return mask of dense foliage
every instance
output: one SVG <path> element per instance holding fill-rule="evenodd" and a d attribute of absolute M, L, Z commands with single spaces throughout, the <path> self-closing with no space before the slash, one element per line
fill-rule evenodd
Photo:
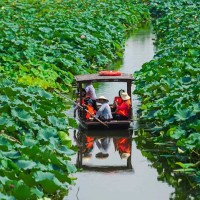
<path fill-rule="evenodd" d="M 56 88 L 63 89 L 66 93 L 73 80 L 73 75 L 90 72 L 97 70 L 101 67 L 105 68 L 112 63 L 112 61 L 122 57 L 123 53 L 126 30 L 136 28 L 143 22 L 149 20 L 149 16 L 147 8 L 139 4 L 134 3 L 134 1 L 126 1 L 118 0 L 114 1 L 110 0 L 106 1 L 98 0 L 95 1 L 91 0 L 84 1 L 74 0 L 48 0 L 40 1 L 36 0 L 32 1 L 24 0 L 16 1 L 10 0 L 6 0 L 0 2 L 0 69 L 1 74 L 9 76 L 20 82 L 31 85 L 36 85 L 45 88 Z"/>
<path fill-rule="evenodd" d="M 155 134 L 154 141 L 159 145 L 173 143 L 175 147 L 172 154 L 186 155 L 187 160 L 177 162 L 176 166 L 182 168 L 175 171 L 186 173 L 193 177 L 199 187 L 200 185 L 200 169 L 199 171 L 200 148 L 200 69 L 199 65 L 200 61 L 199 57 L 200 53 L 199 43 L 200 33 L 199 19 L 200 13 L 200 5 L 197 1 L 187 0 L 172 0 L 165 2 L 164 1 L 152 0 L 149 5 L 151 10 L 152 15 L 157 18 L 154 22 L 154 28 L 157 36 L 156 41 L 157 52 L 153 60 L 143 65 L 141 71 L 135 73 L 136 81 L 136 88 L 135 93 L 139 95 L 142 101 L 141 112 L 141 118 L 148 122 Z"/>
<path fill-rule="evenodd" d="M 177 171 L 177 160 L 179 160 L 178 164 L 184 166 L 185 173 L 190 173 L 195 171 L 194 167 L 193 169 L 194 164 L 190 163 L 185 165 L 181 162 L 188 160 L 188 156 L 183 154 L 175 153 L 176 147 L 170 141 L 167 145 L 165 144 L 159 145 L 155 144 L 154 139 L 150 133 L 141 131 L 139 135 L 134 139 L 137 145 L 137 148 L 141 151 L 142 155 L 146 157 L 150 161 L 149 163 L 152 167 L 156 169 L 158 174 L 157 180 L 168 184 L 173 187 L 173 192 L 171 192 L 169 199 L 172 200 L 199 200 L 200 198 L 199 188 L 194 179 L 194 176 L 187 175 L 183 176 L 182 172 L 178 173 L 179 169 Z"/>
<path fill-rule="evenodd" d="M 77 125 L 71 120 L 66 121 L 66 117 L 63 113 L 63 102 L 56 97 L 40 88 L 34 87 L 23 87 L 7 80 L 1 80 L 0 85 L 0 128 L 1 130 L 0 137 L 0 199 L 26 199 L 35 199 L 47 196 L 54 196 L 58 197 L 62 194 L 66 194 L 67 190 L 69 184 L 73 183 L 73 179 L 70 178 L 70 174 L 76 172 L 76 168 L 70 163 L 70 156 L 73 154 L 71 142 L 67 134 L 69 127 Z"/>

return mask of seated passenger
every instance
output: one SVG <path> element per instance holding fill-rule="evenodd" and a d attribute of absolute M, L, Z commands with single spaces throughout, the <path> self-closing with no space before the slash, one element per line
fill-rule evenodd
<path fill-rule="evenodd" d="M 121 93 L 125 92 L 125 90 L 121 89 L 119 91 L 119 96 L 116 96 L 114 99 L 113 105 L 112 108 L 112 112 L 114 112 L 115 111 L 117 107 L 116 104 L 118 105 L 122 105 L 121 104 L 123 101 L 121 97 Z"/>
<path fill-rule="evenodd" d="M 103 121 L 108 121 L 112 119 L 113 118 L 112 116 L 111 109 L 108 103 L 109 101 L 106 97 L 102 96 L 101 96 L 97 99 L 96 100 L 97 102 L 101 104 L 102 104 L 98 111 L 97 112 L 95 116 L 97 118 L 98 118 Z"/>
<path fill-rule="evenodd" d="M 84 100 L 85 104 L 86 114 L 86 120 L 92 120 L 94 115 L 96 114 L 96 110 L 94 109 L 93 102 L 90 98 L 88 98 Z"/>
<path fill-rule="evenodd" d="M 125 92 L 121 94 L 121 95 L 123 101 L 121 105 L 116 104 L 117 107 L 115 113 L 113 114 L 113 118 L 117 120 L 127 120 L 129 118 L 131 106 L 131 100 L 129 95 Z"/>

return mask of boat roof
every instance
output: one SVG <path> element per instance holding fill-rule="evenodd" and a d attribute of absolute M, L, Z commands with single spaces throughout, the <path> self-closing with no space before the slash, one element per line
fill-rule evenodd
<path fill-rule="evenodd" d="M 119 76 L 104 76 L 97 74 L 92 74 L 76 75 L 75 78 L 76 82 L 91 82 L 89 81 L 96 82 L 132 82 L 134 80 L 132 74 L 129 74 L 123 73 Z"/>

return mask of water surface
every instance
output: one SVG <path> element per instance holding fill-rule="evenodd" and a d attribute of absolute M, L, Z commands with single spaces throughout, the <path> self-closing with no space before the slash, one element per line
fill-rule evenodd
<path fill-rule="evenodd" d="M 114 137 L 111 137 L 108 150 L 109 156 L 105 159 L 98 159 L 94 156 L 99 152 L 98 146 L 94 144 L 91 157 L 83 159 L 83 163 L 86 167 L 80 172 L 73 176 L 77 177 L 76 185 L 71 187 L 69 194 L 64 200 L 131 200 L 169 200 L 170 195 L 175 190 L 165 182 L 158 181 L 158 173 L 155 168 L 151 167 L 151 163 L 142 155 L 140 150 L 138 150 L 134 139 L 132 141 L 131 157 L 132 169 L 127 169 L 127 160 L 120 157 L 118 152 L 115 149 L 113 141 Z M 119 70 L 125 73 L 133 73 L 141 68 L 144 63 L 149 61 L 153 58 L 154 52 L 153 40 L 154 36 L 152 33 L 150 28 L 141 29 L 127 40 L 125 52 L 122 66 Z M 96 90 L 97 96 L 104 95 L 112 102 L 114 97 L 118 94 L 119 89 L 126 89 L 122 83 L 103 83 Z M 135 95 L 133 97 L 133 106 L 135 116 L 137 107 L 140 103 Z M 76 155 L 72 160 L 76 164 Z M 137 122 L 132 125 L 136 128 Z M 134 131 L 132 131 L 133 137 L 135 137 Z M 135 89 L 133 84 L 132 91 Z M 72 138 L 74 134 L 71 132 Z"/>

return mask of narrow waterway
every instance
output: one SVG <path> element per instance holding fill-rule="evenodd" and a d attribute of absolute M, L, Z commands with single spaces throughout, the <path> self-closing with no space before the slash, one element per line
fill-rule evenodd
<path fill-rule="evenodd" d="M 126 168 L 127 160 L 121 158 L 115 148 L 114 142 L 116 138 L 108 138 L 109 145 L 108 152 L 109 156 L 105 159 L 98 159 L 94 156 L 99 152 L 98 145 L 95 144 L 92 150 L 92 155 L 83 160 L 83 165 L 88 167 L 82 170 L 73 176 L 77 177 L 76 185 L 70 188 L 68 196 L 63 199 L 66 200 L 134 200 L 169 200 L 171 194 L 175 190 L 165 182 L 158 181 L 158 173 L 156 169 L 152 167 L 150 162 L 146 159 L 138 149 L 134 140 L 135 135 L 133 131 L 137 129 L 137 123 L 133 123 L 133 129 L 132 133 L 133 141 L 131 138 L 131 157 L 132 169 Z M 139 70 L 144 63 L 149 61 L 153 58 L 154 52 L 153 39 L 153 35 L 150 28 L 145 28 L 138 31 L 127 40 L 125 52 L 122 66 L 119 70 L 125 73 L 132 73 L 137 70 Z M 98 86 L 96 90 L 97 96 L 104 95 L 112 102 L 114 97 L 118 94 L 119 89 L 125 89 L 125 85 L 121 83 L 110 83 L 105 83 Z M 136 112 L 137 107 L 140 103 L 134 95 L 133 98 L 133 107 L 136 119 Z M 74 156 L 72 161 L 76 164 L 76 156 Z M 71 131 L 71 137 L 73 138 L 74 131 Z M 134 85 L 131 89 L 134 90 Z"/>

